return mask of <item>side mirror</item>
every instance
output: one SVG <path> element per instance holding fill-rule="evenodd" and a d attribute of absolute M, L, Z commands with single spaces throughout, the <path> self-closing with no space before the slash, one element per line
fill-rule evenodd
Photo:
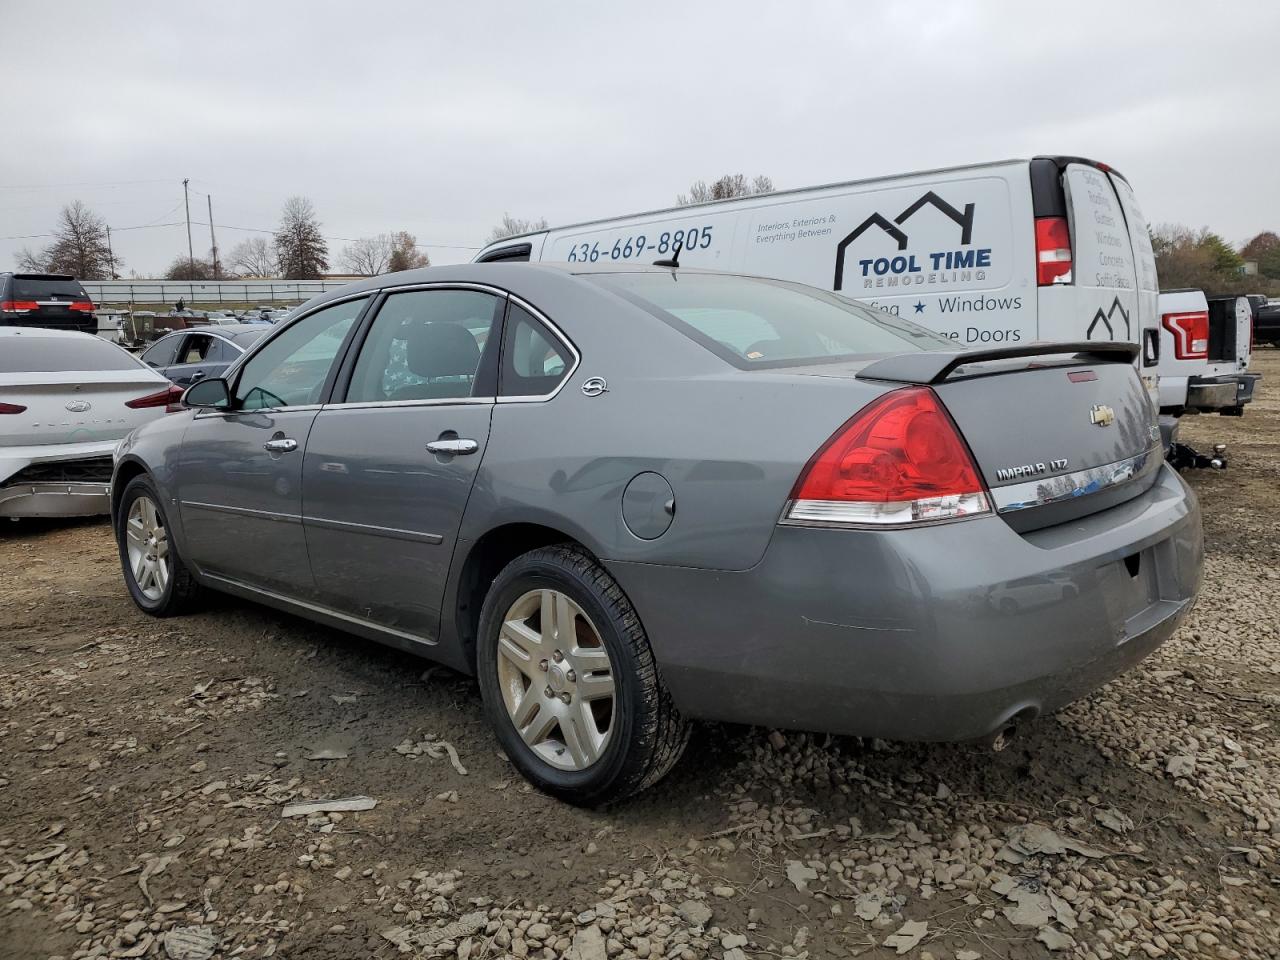
<path fill-rule="evenodd" d="M 230 405 L 230 396 L 227 381 L 221 378 L 201 380 L 188 388 L 182 397 L 182 402 L 185 407 L 201 409 L 228 409 Z"/>

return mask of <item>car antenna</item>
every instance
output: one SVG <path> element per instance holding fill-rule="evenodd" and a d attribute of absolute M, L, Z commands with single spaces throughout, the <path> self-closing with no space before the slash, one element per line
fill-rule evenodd
<path fill-rule="evenodd" d="M 683 248 L 683 241 L 676 243 L 673 247 L 672 256 L 668 259 L 661 259 L 653 262 L 654 266 L 677 268 L 679 267 L 679 256 Z"/>

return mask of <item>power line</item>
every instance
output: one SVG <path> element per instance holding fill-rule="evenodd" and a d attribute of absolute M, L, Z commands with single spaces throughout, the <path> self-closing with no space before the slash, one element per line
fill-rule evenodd
<path fill-rule="evenodd" d="M 174 182 L 169 179 L 154 179 L 150 180 L 104 181 L 93 181 L 46 184 L 28 184 L 8 185 L 0 184 L 0 190 L 20 190 L 57 189 L 73 187 L 120 186 L 165 183 Z"/>

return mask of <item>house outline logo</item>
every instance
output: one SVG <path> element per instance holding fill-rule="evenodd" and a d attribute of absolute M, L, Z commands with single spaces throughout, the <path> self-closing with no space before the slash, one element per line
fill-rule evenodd
<path fill-rule="evenodd" d="M 1105 326 L 1110 340 L 1116 340 L 1115 331 L 1111 322 L 1118 310 L 1124 322 L 1126 334 L 1125 340 L 1132 340 L 1130 315 L 1120 301 L 1118 295 L 1114 299 L 1112 305 L 1105 311 L 1100 307 L 1095 314 L 1086 332 L 1086 340 L 1094 340 L 1094 332 L 1100 322 Z"/>
<path fill-rule="evenodd" d="M 961 246 L 967 246 L 971 244 L 975 203 L 966 203 L 962 212 L 943 199 L 930 189 L 890 221 L 879 212 L 874 212 L 837 244 L 833 290 L 841 290 L 847 248 L 871 227 L 878 227 L 895 241 L 899 251 L 906 250 L 909 240 L 908 235 L 899 227 L 926 205 L 931 205 L 957 224 L 961 229 Z"/>

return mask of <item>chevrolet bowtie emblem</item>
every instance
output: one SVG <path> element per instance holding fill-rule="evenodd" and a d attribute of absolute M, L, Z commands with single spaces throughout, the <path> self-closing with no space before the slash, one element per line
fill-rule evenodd
<path fill-rule="evenodd" d="M 1115 415 L 1114 411 L 1110 406 L 1103 404 L 1099 404 L 1092 407 L 1090 417 L 1091 422 L 1101 427 L 1105 427 L 1111 425 L 1115 419 Z"/>

